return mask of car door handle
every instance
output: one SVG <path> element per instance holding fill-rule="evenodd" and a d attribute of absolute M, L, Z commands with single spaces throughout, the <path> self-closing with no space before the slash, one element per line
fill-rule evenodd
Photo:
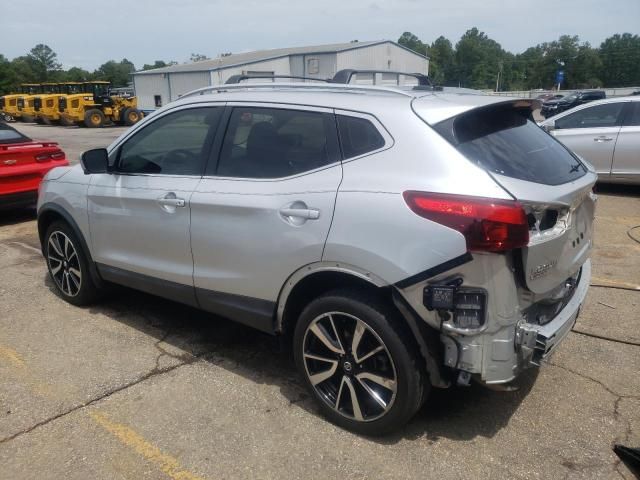
<path fill-rule="evenodd" d="M 307 220 L 312 220 L 319 219 L 320 215 L 320 211 L 318 209 L 308 208 L 307 209 L 301 208 L 283 208 L 279 210 L 280 214 L 284 217 L 288 217 L 301 218 Z"/>
<path fill-rule="evenodd" d="M 178 207 L 185 207 L 186 204 L 185 199 L 176 197 L 174 193 L 171 193 L 161 197 L 157 200 L 159 204 L 163 206 Z"/>
<path fill-rule="evenodd" d="M 612 141 L 613 139 L 612 137 L 600 136 L 599 137 L 595 137 L 594 140 L 596 142 L 605 142 Z"/>

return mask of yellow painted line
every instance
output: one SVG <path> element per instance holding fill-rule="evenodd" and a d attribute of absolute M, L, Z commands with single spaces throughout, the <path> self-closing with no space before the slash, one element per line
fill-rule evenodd
<path fill-rule="evenodd" d="M 590 282 L 604 285 L 604 286 L 608 285 L 622 287 L 629 288 L 640 291 L 640 285 L 624 282 L 602 278 L 596 277 L 592 277 Z"/>
<path fill-rule="evenodd" d="M 11 348 L 0 345 L 0 359 L 4 359 L 9 361 L 10 363 L 19 368 L 25 368 L 26 365 L 20 354 Z"/>
<path fill-rule="evenodd" d="M 123 444 L 133 449 L 147 460 L 155 464 L 167 475 L 174 480 L 204 480 L 203 478 L 188 471 L 183 469 L 176 458 L 164 453 L 157 447 L 153 445 L 132 429 L 126 425 L 112 421 L 103 413 L 98 411 L 94 411 L 89 413 L 92 419 L 102 427 L 117 438 Z"/>

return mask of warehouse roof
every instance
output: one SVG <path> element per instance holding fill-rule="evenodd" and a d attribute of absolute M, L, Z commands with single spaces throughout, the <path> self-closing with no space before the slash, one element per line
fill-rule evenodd
<path fill-rule="evenodd" d="M 212 59 L 148 70 L 135 72 L 134 75 L 154 74 L 178 72 L 196 72 L 213 71 L 230 67 L 280 58 L 292 55 L 305 55 L 334 53 L 357 49 L 381 44 L 390 43 L 402 48 L 422 57 L 428 58 L 392 41 L 388 40 L 377 40 L 379 41 L 355 42 L 307 46 L 255 51 L 243 53 L 233 54 Z"/>

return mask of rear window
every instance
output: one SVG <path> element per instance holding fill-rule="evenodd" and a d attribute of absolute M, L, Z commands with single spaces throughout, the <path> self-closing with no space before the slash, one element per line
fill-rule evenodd
<path fill-rule="evenodd" d="M 550 135 L 537 126 L 530 118 L 529 110 L 515 108 L 510 105 L 477 109 L 447 120 L 436 125 L 435 129 L 469 159 L 490 172 L 522 180 L 550 185 L 557 185 L 575 180 L 586 173 L 586 169 L 580 161 Z"/>
<path fill-rule="evenodd" d="M 30 138 L 23 135 L 16 130 L 11 127 L 4 125 L 0 125 L 0 143 L 19 143 L 26 142 L 30 141 Z"/>

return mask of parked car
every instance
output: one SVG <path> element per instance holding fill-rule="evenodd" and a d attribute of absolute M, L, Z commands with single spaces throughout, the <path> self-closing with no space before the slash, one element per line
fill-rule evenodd
<path fill-rule="evenodd" d="M 64 153 L 56 142 L 32 140 L 7 124 L 0 123 L 0 209 L 4 210 L 11 208 L 25 206 L 35 206 L 37 199 L 37 192 L 41 181 L 47 172 L 56 167 L 69 165 Z"/>
<path fill-rule="evenodd" d="M 615 183 L 629 183 L 640 184 L 640 96 L 628 96 L 608 99 L 590 103 L 541 122 L 541 126 L 574 152 L 592 164 L 597 172 L 599 181 Z"/>
<path fill-rule="evenodd" d="M 551 93 L 545 93 L 537 96 L 536 99 L 542 102 L 546 102 L 552 100 L 557 100 L 563 98 L 564 96 L 563 94 Z"/>
<path fill-rule="evenodd" d="M 588 91 L 580 91 L 574 92 L 559 99 L 545 101 L 542 105 L 541 110 L 541 114 L 545 119 L 575 107 L 589 102 L 606 98 L 605 92 L 600 90 L 590 90 Z"/>
<path fill-rule="evenodd" d="M 299 374 L 323 413 L 338 425 L 364 434 L 378 434 L 399 428 L 413 416 L 433 389 L 468 384 L 472 380 L 495 387 L 513 381 L 524 369 L 539 365 L 571 330 L 588 289 L 596 174 L 531 120 L 534 101 L 396 87 L 249 83 L 211 87 L 182 97 L 136 125 L 107 148 L 84 152 L 80 165 L 50 171 L 41 189 L 38 204 L 38 229 L 49 272 L 60 296 L 74 306 L 95 302 L 106 282 L 121 284 L 206 310 L 274 335 L 291 345 Z"/>

